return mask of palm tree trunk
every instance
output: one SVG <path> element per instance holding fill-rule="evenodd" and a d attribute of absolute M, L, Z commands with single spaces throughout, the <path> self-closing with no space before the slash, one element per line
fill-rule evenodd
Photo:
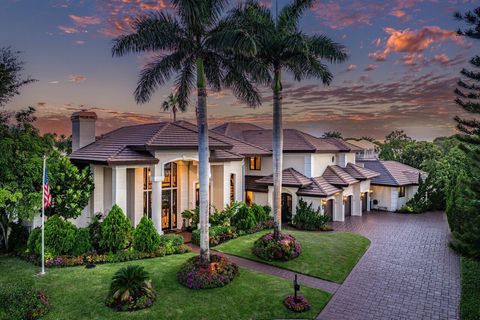
<path fill-rule="evenodd" d="M 274 73 L 274 81 L 272 85 L 273 93 L 273 119 L 272 142 L 273 176 L 274 187 L 273 194 L 273 203 L 274 227 L 274 237 L 278 239 L 281 228 L 281 200 L 282 178 L 283 147 L 282 109 L 282 95 L 281 72 L 280 68 L 276 66 Z"/>
<path fill-rule="evenodd" d="M 172 108 L 173 117 L 173 121 L 176 122 L 176 114 L 177 110 L 175 104 Z"/>
<path fill-rule="evenodd" d="M 200 229 L 200 261 L 206 263 L 210 262 L 209 237 L 209 202 L 209 157 L 208 134 L 207 109 L 207 97 L 203 58 L 197 58 L 197 83 L 198 97 L 197 114 L 198 136 L 199 176 L 199 207 Z"/>

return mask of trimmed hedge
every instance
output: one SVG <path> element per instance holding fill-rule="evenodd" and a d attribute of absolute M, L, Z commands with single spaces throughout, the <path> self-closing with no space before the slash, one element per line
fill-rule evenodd
<path fill-rule="evenodd" d="M 103 251 L 108 252 L 112 252 L 114 253 L 123 250 L 127 248 L 129 244 L 132 231 L 131 223 L 128 218 L 123 211 L 118 205 L 114 205 L 102 223 L 100 228 L 101 234 L 100 246 Z"/>
<path fill-rule="evenodd" d="M 72 251 L 72 255 L 81 255 L 85 253 L 89 252 L 93 250 L 93 248 L 90 235 L 90 229 L 88 228 L 81 228 L 77 229 L 76 234 L 74 240 L 74 247 Z"/>
<path fill-rule="evenodd" d="M 160 236 L 156 230 L 153 224 L 152 220 L 147 217 L 142 217 L 142 218 L 134 231 L 133 236 L 133 248 L 140 252 L 154 252 L 156 248 L 160 245 Z"/>

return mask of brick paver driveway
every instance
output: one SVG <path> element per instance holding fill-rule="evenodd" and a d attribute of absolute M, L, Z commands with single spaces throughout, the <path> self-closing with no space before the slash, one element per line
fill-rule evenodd
<path fill-rule="evenodd" d="M 459 258 L 448 246 L 449 233 L 445 215 L 441 213 L 427 213 L 420 215 L 411 215 L 374 212 L 361 217 L 352 217 L 343 223 L 334 223 L 334 229 L 357 232 L 371 239 L 371 246 L 336 293 L 325 309 L 319 315 L 318 319 L 416 319 L 458 319 L 458 308 L 460 292 Z"/>

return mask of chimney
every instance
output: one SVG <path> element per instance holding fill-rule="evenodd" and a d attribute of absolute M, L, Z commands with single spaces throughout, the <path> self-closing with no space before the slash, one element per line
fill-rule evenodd
<path fill-rule="evenodd" d="M 72 127 L 72 152 L 73 152 L 95 141 L 95 124 L 97 117 L 96 113 L 84 110 L 77 112 L 73 113 L 71 117 Z"/>

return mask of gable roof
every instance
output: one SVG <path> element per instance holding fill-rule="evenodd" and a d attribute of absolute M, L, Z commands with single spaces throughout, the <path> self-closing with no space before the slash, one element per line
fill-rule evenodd
<path fill-rule="evenodd" d="M 360 181 L 358 180 L 353 177 L 346 171 L 341 167 L 337 165 L 331 165 L 326 168 L 326 169 L 323 174 L 322 177 L 324 177 L 327 182 L 335 186 L 340 186 L 344 187 L 358 182 Z"/>
<path fill-rule="evenodd" d="M 332 152 L 348 152 L 353 151 L 351 146 L 341 140 L 319 138 L 295 129 L 283 129 L 283 152 L 307 152 L 311 153 Z M 242 139 L 251 143 L 253 143 L 265 149 L 272 150 L 272 129 L 263 129 L 261 130 L 247 130 L 242 132 Z"/>
<path fill-rule="evenodd" d="M 374 150 L 378 149 L 378 145 L 370 141 L 364 139 L 358 140 L 349 139 L 345 141 L 347 142 L 358 147 L 362 150 Z"/>
<path fill-rule="evenodd" d="M 296 194 L 300 196 L 321 197 L 327 197 L 335 194 L 338 192 L 342 191 L 341 189 L 336 187 L 332 185 L 323 177 L 318 177 L 314 178 L 311 178 L 312 183 L 299 189 Z"/>
<path fill-rule="evenodd" d="M 300 187 L 311 184 L 312 182 L 309 178 L 305 176 L 296 170 L 292 168 L 287 168 L 282 171 L 282 185 L 285 186 Z M 262 184 L 273 185 L 273 174 L 256 180 L 256 182 Z"/>
<path fill-rule="evenodd" d="M 376 172 L 380 173 L 380 176 L 376 177 L 371 180 L 371 184 L 376 185 L 396 186 L 413 185 L 417 185 L 419 182 L 419 175 L 425 176 L 427 174 L 425 172 L 407 165 L 401 163 L 396 161 L 370 160 L 359 161 L 359 163 L 363 164 L 365 168 L 376 171 Z"/>
<path fill-rule="evenodd" d="M 213 128 L 212 131 L 231 137 L 237 138 L 238 139 L 242 139 L 243 137 L 243 132 L 249 130 L 263 130 L 263 128 L 259 126 L 250 123 L 234 122 L 227 122 L 223 124 Z"/>
<path fill-rule="evenodd" d="M 374 178 L 380 176 L 380 173 L 357 165 L 356 164 L 348 163 L 346 167 L 344 168 L 343 169 L 354 178 L 360 180 L 365 180 Z"/>

